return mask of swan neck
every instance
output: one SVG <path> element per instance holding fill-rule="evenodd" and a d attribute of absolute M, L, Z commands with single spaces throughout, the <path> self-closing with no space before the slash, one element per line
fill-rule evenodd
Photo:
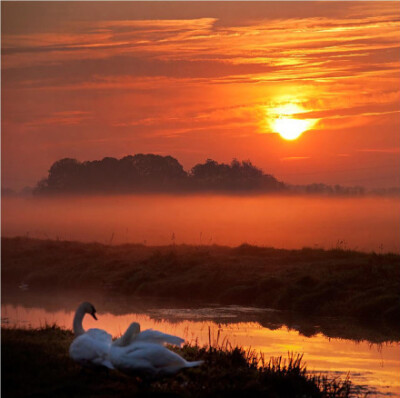
<path fill-rule="evenodd" d="M 126 331 L 124 335 L 121 337 L 119 345 L 120 344 L 121 346 L 125 346 L 129 345 L 129 344 L 131 340 L 132 333 L 131 333 L 128 331 Z"/>
<path fill-rule="evenodd" d="M 123 335 L 113 343 L 115 344 L 113 345 L 123 347 L 129 345 L 136 337 L 139 333 L 140 331 L 140 327 L 136 324 L 131 324 Z"/>
<path fill-rule="evenodd" d="M 82 307 L 78 307 L 78 308 L 76 311 L 73 321 L 73 330 L 75 335 L 78 336 L 85 333 L 85 331 L 83 328 L 82 323 L 85 312 Z"/>

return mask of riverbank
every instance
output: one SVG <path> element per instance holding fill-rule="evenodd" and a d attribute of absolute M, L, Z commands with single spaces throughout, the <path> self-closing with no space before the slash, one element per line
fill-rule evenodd
<path fill-rule="evenodd" d="M 288 250 L 242 245 L 238 247 L 173 245 L 160 247 L 130 244 L 117 246 L 89 243 L 19 238 L 2 238 L 2 280 L 4 285 L 9 284 L 27 286 L 32 290 L 49 289 L 92 289 L 112 294 L 181 300 L 186 304 L 201 301 L 204 305 L 217 303 L 247 305 L 293 312 L 304 317 L 319 316 L 355 318 L 360 324 L 373 323 L 396 332 L 400 331 L 400 266 L 400 255 L 365 253 L 340 249 L 328 250 L 316 249 Z"/>
<path fill-rule="evenodd" d="M 206 361 L 200 368 L 190 369 L 172 378 L 166 378 L 149 383 L 123 375 L 116 371 L 98 373 L 92 370 L 83 370 L 68 357 L 68 348 L 73 339 L 73 332 L 53 326 L 40 329 L 2 329 L 2 393 L 8 397 L 17 398 L 38 396 L 43 397 L 109 397 L 113 396 L 130 397 L 134 395 L 138 397 L 228 397 L 236 396 L 257 397 L 261 396 L 280 397 L 334 397 L 341 398 L 358 396 L 348 380 L 335 381 L 308 373 L 301 356 L 292 355 L 287 360 L 259 357 L 253 352 L 231 347 L 227 344 L 214 348 L 191 346 L 186 346 L 178 352 L 189 360 L 202 360 Z"/>

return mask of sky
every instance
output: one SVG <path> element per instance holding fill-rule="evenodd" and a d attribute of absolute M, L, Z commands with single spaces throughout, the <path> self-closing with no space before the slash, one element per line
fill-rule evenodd
<path fill-rule="evenodd" d="M 76 158 L 81 161 L 124 156 L 137 153 L 152 153 L 177 157 L 186 170 L 209 158 L 222 162 L 250 159 L 254 164 L 280 180 L 295 184 L 319 182 L 377 188 L 400 186 L 400 2 L 93 2 L 13 2 L 1 1 L 2 25 L 1 86 L 2 104 L 2 186 L 14 189 L 31 186 L 44 177 L 53 162 L 64 157 Z M 282 137 L 289 133 L 299 138 L 291 140 Z"/>

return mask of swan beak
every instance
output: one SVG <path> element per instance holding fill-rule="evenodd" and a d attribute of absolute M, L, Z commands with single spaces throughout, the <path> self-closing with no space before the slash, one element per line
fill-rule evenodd
<path fill-rule="evenodd" d="M 95 320 L 98 320 L 94 312 L 91 314 Z"/>

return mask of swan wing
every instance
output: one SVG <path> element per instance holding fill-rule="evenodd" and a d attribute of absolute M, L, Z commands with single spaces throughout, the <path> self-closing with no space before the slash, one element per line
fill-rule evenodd
<path fill-rule="evenodd" d="M 132 339 L 132 342 L 143 342 L 157 344 L 168 344 L 175 345 L 180 347 L 184 343 L 184 339 L 176 336 L 160 332 L 160 331 L 149 329 L 140 333 Z"/>
<path fill-rule="evenodd" d="M 158 373 L 158 369 L 155 368 L 151 362 L 141 350 L 137 348 L 136 350 L 127 350 L 128 347 L 120 347 L 112 346 L 110 352 L 110 360 L 113 366 L 117 369 L 127 374 L 146 375 L 154 376 Z"/>
<path fill-rule="evenodd" d="M 172 375 L 184 368 L 202 365 L 203 361 L 189 362 L 176 353 L 168 349 L 162 345 L 142 342 L 137 342 L 125 347 L 112 347 L 110 353 L 110 359 L 114 367 L 126 373 L 135 374 L 146 374 L 151 376 L 162 375 Z"/>
<path fill-rule="evenodd" d="M 133 359 L 145 359 L 149 361 L 155 368 L 162 368 L 167 366 L 176 365 L 184 366 L 187 362 L 181 356 L 165 347 L 161 345 L 157 344 L 149 343 L 144 343 L 140 342 L 138 343 L 134 343 L 127 347 L 126 352 L 127 356 Z"/>
<path fill-rule="evenodd" d="M 94 338 L 90 333 L 86 333 L 82 335 L 77 337 L 72 343 L 69 350 L 70 357 L 75 361 L 83 365 L 88 366 L 104 366 L 108 368 L 113 369 L 114 368 L 110 361 L 108 357 L 111 343 L 108 343 L 99 339 Z"/>

